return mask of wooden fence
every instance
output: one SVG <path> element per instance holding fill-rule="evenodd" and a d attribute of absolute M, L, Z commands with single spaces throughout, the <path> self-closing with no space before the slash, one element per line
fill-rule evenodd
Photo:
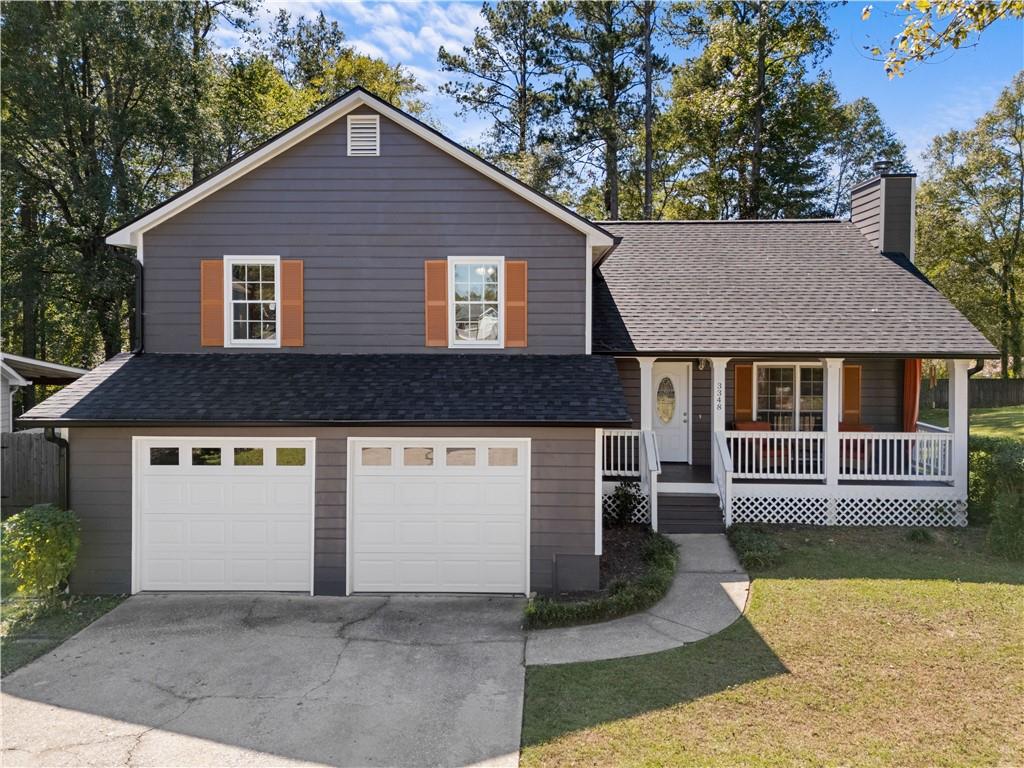
<path fill-rule="evenodd" d="M 46 441 L 42 432 L 25 432 L 3 433 L 0 438 L 0 514 L 4 518 L 34 504 L 47 502 L 60 503 L 62 496 L 64 476 L 59 445 Z"/>
<path fill-rule="evenodd" d="M 971 378 L 968 385 L 969 407 L 978 408 L 1002 407 L 1017 405 L 1024 405 L 1024 379 L 987 379 Z M 948 408 L 948 380 L 938 380 L 933 388 L 926 378 L 921 384 L 921 406 L 928 408 Z"/>

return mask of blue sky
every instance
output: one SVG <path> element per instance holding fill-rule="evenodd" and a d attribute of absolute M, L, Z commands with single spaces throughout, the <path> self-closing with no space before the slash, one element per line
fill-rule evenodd
<path fill-rule="evenodd" d="M 965 48 L 912 67 L 902 79 L 888 80 L 881 63 L 867 57 L 862 46 L 872 44 L 883 46 L 901 26 L 901 18 L 893 12 L 893 3 L 873 2 L 873 14 L 867 22 L 860 20 L 864 2 L 853 2 L 833 10 L 830 17 L 837 36 L 832 55 L 825 63 L 845 100 L 868 96 L 880 109 L 882 116 L 907 145 L 910 160 L 923 172 L 919 158 L 933 136 L 954 128 L 967 128 L 988 109 L 1016 72 L 1024 67 L 1024 22 L 1000 22 L 985 32 L 977 46 Z M 457 117 L 454 102 L 436 91 L 447 77 L 438 70 L 436 55 L 439 45 L 457 49 L 471 40 L 474 28 L 480 24 L 479 3 L 424 0 L 420 2 L 376 2 L 353 0 L 346 2 L 287 2 L 272 0 L 261 11 L 267 21 L 283 6 L 293 14 L 314 17 L 319 10 L 341 24 L 351 44 L 359 50 L 408 67 L 429 90 L 432 117 L 455 141 L 476 144 L 487 124 L 473 116 Z M 233 42 L 227 34 L 219 41 L 226 46 Z"/>

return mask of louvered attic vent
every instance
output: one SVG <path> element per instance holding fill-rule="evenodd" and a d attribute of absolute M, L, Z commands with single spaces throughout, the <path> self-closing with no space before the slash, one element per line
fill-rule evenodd
<path fill-rule="evenodd" d="M 348 120 L 348 156 L 379 156 L 380 152 L 379 131 L 379 115 L 349 115 Z"/>

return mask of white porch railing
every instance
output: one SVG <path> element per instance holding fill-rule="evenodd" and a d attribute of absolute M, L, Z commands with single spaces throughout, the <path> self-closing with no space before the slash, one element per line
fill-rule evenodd
<path fill-rule="evenodd" d="M 825 478 L 825 434 L 820 432 L 776 431 L 757 432 L 741 430 L 727 430 L 723 433 L 732 462 L 733 476 L 738 479 L 787 479 L 816 480 Z"/>
<path fill-rule="evenodd" d="M 733 466 L 724 432 L 716 432 L 714 436 L 714 443 L 712 452 L 713 466 L 713 476 L 717 489 L 722 509 L 725 526 L 730 527 L 732 523 L 732 492 Z"/>
<path fill-rule="evenodd" d="M 629 429 L 606 429 L 604 433 L 603 475 L 611 477 L 639 477 L 641 473 L 640 469 L 641 447 L 641 430 Z"/>
<path fill-rule="evenodd" d="M 908 481 L 927 481 L 948 482 L 953 479 L 953 435 L 947 432 L 929 432 L 841 433 L 839 437 L 840 443 L 840 457 L 839 480 Z"/>

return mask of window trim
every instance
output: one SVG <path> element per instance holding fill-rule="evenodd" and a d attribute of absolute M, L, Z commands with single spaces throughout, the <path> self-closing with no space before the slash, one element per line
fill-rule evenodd
<path fill-rule="evenodd" d="M 505 256 L 448 256 L 447 294 L 448 298 L 448 348 L 477 349 L 504 349 L 505 342 Z M 492 264 L 498 267 L 498 290 L 497 294 L 498 314 L 498 338 L 493 341 L 465 340 L 457 339 L 455 331 L 455 319 L 456 315 L 454 274 L 456 266 L 466 264 Z"/>
<path fill-rule="evenodd" d="M 224 348 L 281 348 L 281 257 L 277 255 L 225 255 L 223 259 L 224 265 Z M 271 340 L 259 340 L 255 339 L 237 340 L 233 339 L 233 324 L 232 267 L 239 264 L 246 265 L 273 265 L 275 269 L 275 303 L 277 307 L 275 314 L 275 338 Z"/>
<path fill-rule="evenodd" d="M 784 361 L 776 362 L 772 361 L 754 362 L 752 364 L 752 417 L 755 422 L 759 419 L 758 404 L 758 368 L 794 368 L 794 408 L 792 412 L 794 421 L 794 431 L 816 431 L 814 430 L 800 430 L 800 397 L 801 377 L 800 372 L 802 368 L 813 368 L 824 369 L 823 363 L 811 361 L 800 362 Z M 827 381 L 824 385 L 822 417 L 823 427 L 822 432 L 826 431 L 825 416 L 827 409 L 824 400 L 827 396 Z M 842 377 L 840 377 L 840 409 L 842 404 Z"/>

